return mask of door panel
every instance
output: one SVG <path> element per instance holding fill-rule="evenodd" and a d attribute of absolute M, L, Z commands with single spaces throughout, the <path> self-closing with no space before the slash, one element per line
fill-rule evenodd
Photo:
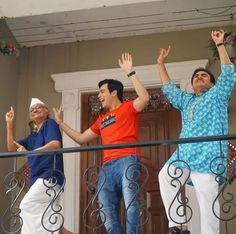
<path fill-rule="evenodd" d="M 141 149 L 142 157 L 141 162 L 148 168 L 149 176 L 147 183 L 144 187 L 144 190 L 142 191 L 142 195 L 146 200 L 147 207 L 150 213 L 150 219 L 148 223 L 144 227 L 143 232 L 147 234 L 161 234 L 166 233 L 167 229 L 167 221 L 163 204 L 161 198 L 159 189 L 158 178 L 158 174 L 160 170 L 175 148 L 175 146 L 154 146 L 150 147 L 146 147 Z M 140 114 L 139 126 L 140 130 L 140 141 L 159 141 L 169 139 L 174 139 L 178 137 L 180 126 L 180 117 L 179 112 L 173 109 L 165 110 L 160 109 L 158 110 L 146 113 L 145 112 Z M 175 123 L 171 123 L 174 118 Z"/>

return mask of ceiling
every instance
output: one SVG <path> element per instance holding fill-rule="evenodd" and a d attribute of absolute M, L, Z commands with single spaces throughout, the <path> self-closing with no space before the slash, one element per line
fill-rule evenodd
<path fill-rule="evenodd" d="M 4 17 L 9 28 L 19 45 L 29 47 L 33 46 L 89 40 L 129 36 L 175 31 L 179 31 L 209 27 L 217 28 L 232 25 L 236 25 L 236 0 L 158 0 L 154 1 L 146 0 L 105 0 L 101 1 L 89 0 L 39 0 L 40 4 L 35 0 L 23 0 L 19 1 L 11 0 L 1 0 L 0 7 L 0 16 Z M 41 3 L 45 1 L 45 5 Z M 13 7 L 8 7 L 12 4 Z"/>

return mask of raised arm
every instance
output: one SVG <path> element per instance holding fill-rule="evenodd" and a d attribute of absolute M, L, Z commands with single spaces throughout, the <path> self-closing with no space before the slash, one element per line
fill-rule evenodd
<path fill-rule="evenodd" d="M 162 84 L 166 84 L 170 79 L 164 63 L 165 63 L 165 61 L 169 54 L 170 50 L 170 45 L 167 49 L 163 48 L 160 48 L 159 53 L 159 55 L 157 59 L 157 65 L 160 77 Z"/>
<path fill-rule="evenodd" d="M 221 64 L 227 65 L 232 64 L 229 57 L 224 45 L 224 36 L 225 32 L 222 30 L 218 30 L 220 31 L 212 31 L 211 34 L 212 39 L 215 43 L 218 51 Z"/>
<path fill-rule="evenodd" d="M 7 135 L 7 145 L 8 151 L 16 151 L 17 149 L 16 145 L 13 143 L 15 142 L 14 135 L 14 121 L 15 113 L 13 107 L 10 107 L 10 110 L 6 113 L 5 117 L 6 121 Z"/>
<path fill-rule="evenodd" d="M 63 131 L 72 139 L 76 142 L 80 144 L 83 144 L 91 141 L 98 137 L 98 135 L 93 132 L 90 128 L 83 132 L 84 133 L 77 132 L 77 131 L 73 129 L 62 120 L 62 106 L 59 107 L 61 108 L 53 108 L 53 109 L 55 120 Z"/>
<path fill-rule="evenodd" d="M 134 72 L 133 67 L 132 56 L 128 53 L 123 53 L 118 61 L 119 65 L 125 72 L 128 77 L 131 81 L 136 92 L 138 96 L 134 101 L 134 108 L 139 112 L 143 110 L 147 104 L 149 100 L 149 95 L 147 91 L 136 75 L 135 70 Z"/>

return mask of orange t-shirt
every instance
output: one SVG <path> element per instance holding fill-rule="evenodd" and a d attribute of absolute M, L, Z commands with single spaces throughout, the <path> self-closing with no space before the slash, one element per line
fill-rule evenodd
<path fill-rule="evenodd" d="M 100 114 L 98 118 L 94 124 L 90 128 L 94 133 L 101 136 L 103 145 L 108 144 L 134 143 L 138 141 L 138 112 L 134 109 L 133 105 L 133 101 L 125 101 L 116 109 L 112 111 L 108 112 L 104 114 Z M 118 149 L 104 150 L 103 155 L 103 163 L 107 163 L 111 160 L 121 157 L 129 155 L 140 155 L 140 150 L 135 148 L 121 148 L 123 149 Z"/>

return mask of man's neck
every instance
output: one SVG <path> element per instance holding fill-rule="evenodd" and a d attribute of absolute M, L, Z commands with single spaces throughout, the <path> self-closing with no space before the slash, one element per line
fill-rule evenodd
<path fill-rule="evenodd" d="M 195 95 L 198 96 L 199 96 L 208 91 L 210 89 L 205 88 L 201 88 L 195 91 L 194 92 Z"/>
<path fill-rule="evenodd" d="M 111 107 L 108 108 L 109 112 L 114 110 L 118 108 L 122 103 L 121 104 L 120 100 L 116 100 L 118 101 L 113 102 L 111 106 Z"/>
<path fill-rule="evenodd" d="M 37 133 L 39 131 L 43 124 L 45 120 L 44 118 L 44 120 L 37 122 L 35 120 L 35 124 L 37 128 Z"/>

